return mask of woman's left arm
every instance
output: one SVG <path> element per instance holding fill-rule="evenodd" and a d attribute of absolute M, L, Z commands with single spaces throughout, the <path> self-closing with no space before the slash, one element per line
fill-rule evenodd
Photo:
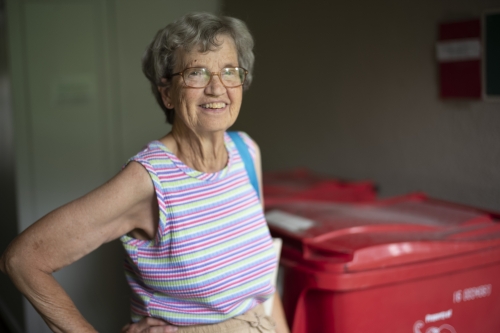
<path fill-rule="evenodd" d="M 285 316 L 280 296 L 276 290 L 274 297 L 273 305 L 272 310 L 272 317 L 276 323 L 276 333 L 288 333 L 290 332 Z M 254 141 L 255 153 L 256 151 L 255 157 L 254 164 L 258 179 L 260 196 L 263 207 L 264 205 L 263 188 L 262 175 L 262 171 L 261 154 L 258 146 Z"/>

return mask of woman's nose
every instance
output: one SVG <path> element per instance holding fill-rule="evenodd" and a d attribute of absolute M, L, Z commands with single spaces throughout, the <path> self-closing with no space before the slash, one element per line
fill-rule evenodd
<path fill-rule="evenodd" d="M 226 88 L 223 84 L 220 77 L 220 73 L 215 72 L 211 72 L 212 76 L 210 81 L 206 88 L 205 89 L 206 93 L 210 95 L 219 96 L 225 93 L 226 89 Z"/>

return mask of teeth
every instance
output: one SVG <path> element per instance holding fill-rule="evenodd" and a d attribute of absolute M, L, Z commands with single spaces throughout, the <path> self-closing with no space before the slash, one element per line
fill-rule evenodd
<path fill-rule="evenodd" d="M 215 109 L 224 108 L 226 105 L 226 103 L 210 103 L 206 104 L 203 104 L 202 107 L 205 108 Z"/>

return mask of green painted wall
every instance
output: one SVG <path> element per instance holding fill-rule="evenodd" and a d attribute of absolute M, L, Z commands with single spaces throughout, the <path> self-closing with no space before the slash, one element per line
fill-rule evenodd
<path fill-rule="evenodd" d="M 13 130 L 15 139 L 11 148 L 16 150 L 15 163 L 18 220 L 11 216 L 9 227 L 10 233 L 2 233 L 0 247 L 4 248 L 18 230 L 23 230 L 36 220 L 50 211 L 84 194 L 103 183 L 119 171 L 122 165 L 148 142 L 166 134 L 170 128 L 165 122 L 163 113 L 156 104 L 140 68 L 141 58 L 145 48 L 158 30 L 185 13 L 193 11 L 219 11 L 219 0 L 174 1 L 158 0 L 135 1 L 131 0 L 7 0 L 9 69 L 12 89 Z M 129 319 L 129 293 L 122 268 L 123 252 L 118 240 L 103 246 L 86 257 L 56 273 L 56 277 L 86 318 L 101 332 L 117 332 Z M 48 328 L 30 305 L 25 301 L 20 315 L 21 296 L 10 297 L 0 286 L 0 296 L 8 298 L 8 304 L 25 325 L 27 332 L 49 332 Z M 11 181 L 14 170 L 11 165 L 9 169 Z M 10 199 L 16 198 L 11 187 Z"/>

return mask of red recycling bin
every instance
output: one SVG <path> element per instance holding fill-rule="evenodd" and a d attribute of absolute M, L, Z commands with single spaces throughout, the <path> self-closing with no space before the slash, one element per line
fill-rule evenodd
<path fill-rule="evenodd" d="M 263 189 L 266 206 L 297 200 L 304 201 L 358 202 L 374 201 L 376 197 L 376 187 L 374 183 L 370 181 L 344 181 L 323 176 L 314 173 L 306 169 L 294 169 L 294 170 L 275 172 L 265 172 L 263 176 Z"/>
<path fill-rule="evenodd" d="M 283 270 L 283 302 L 287 319 L 294 333 L 339 333 L 376 332 L 441 333 L 500 333 L 500 215 L 428 198 L 424 195 L 411 195 L 369 204 L 343 204 L 312 202 L 296 202 L 274 206 L 266 215 L 273 236 L 284 239 L 280 264 Z"/>

